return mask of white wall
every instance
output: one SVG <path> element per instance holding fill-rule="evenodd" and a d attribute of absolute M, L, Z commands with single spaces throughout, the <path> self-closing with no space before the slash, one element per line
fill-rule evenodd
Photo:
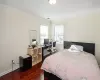
<path fill-rule="evenodd" d="M 38 42 L 39 40 L 39 28 L 41 24 L 45 25 L 49 25 L 49 21 L 35 15 L 30 14 L 22 11 L 15 8 L 10 7 L 5 5 L 0 5 L 0 73 L 3 73 L 8 70 L 11 69 L 11 60 L 15 60 L 18 64 L 18 60 L 19 56 L 27 54 L 27 48 L 29 44 L 29 30 L 37 30 L 38 34 Z M 15 67 L 17 67 L 16 65 Z"/>
<path fill-rule="evenodd" d="M 55 22 L 58 23 L 66 25 L 65 26 L 64 40 L 74 41 L 87 42 L 92 42 L 96 44 L 96 57 L 100 65 L 100 11 L 94 11 L 87 14 L 83 15 L 75 15 L 77 16 L 72 18 L 59 22 Z"/>

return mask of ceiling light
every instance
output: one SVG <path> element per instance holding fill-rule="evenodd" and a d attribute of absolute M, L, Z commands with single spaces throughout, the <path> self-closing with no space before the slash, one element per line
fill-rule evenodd
<path fill-rule="evenodd" d="M 49 0 L 49 3 L 52 4 L 56 4 L 56 0 Z"/>

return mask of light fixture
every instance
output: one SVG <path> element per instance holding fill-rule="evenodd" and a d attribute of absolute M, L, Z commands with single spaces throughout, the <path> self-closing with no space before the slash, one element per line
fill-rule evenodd
<path fill-rule="evenodd" d="M 51 5 L 56 4 L 56 0 L 49 0 L 49 2 Z"/>

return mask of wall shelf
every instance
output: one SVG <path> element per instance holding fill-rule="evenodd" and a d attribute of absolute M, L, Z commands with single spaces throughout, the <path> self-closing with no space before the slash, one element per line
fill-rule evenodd
<path fill-rule="evenodd" d="M 34 49 L 32 48 L 28 48 L 28 55 L 32 56 L 32 66 L 33 66 L 41 62 L 42 62 L 42 47 L 35 47 Z"/>

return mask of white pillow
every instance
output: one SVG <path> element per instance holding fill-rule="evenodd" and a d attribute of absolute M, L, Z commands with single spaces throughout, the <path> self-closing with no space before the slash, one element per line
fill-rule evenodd
<path fill-rule="evenodd" d="M 71 51 L 82 52 L 83 50 L 83 46 L 77 45 L 71 45 L 71 47 L 69 48 Z"/>
<path fill-rule="evenodd" d="M 80 51 L 68 49 L 69 52 L 76 52 L 74 53 L 80 52 Z"/>

